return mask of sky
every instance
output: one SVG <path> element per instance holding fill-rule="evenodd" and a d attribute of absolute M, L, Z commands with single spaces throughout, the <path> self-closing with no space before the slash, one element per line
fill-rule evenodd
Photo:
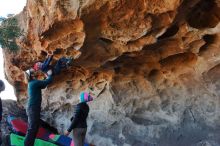
<path fill-rule="evenodd" d="M 3 99 L 11 99 L 16 100 L 16 97 L 15 97 L 13 88 L 5 79 L 3 65 L 4 61 L 3 63 L 3 57 L 2 50 L 0 47 L 0 79 L 4 81 L 2 82 L 4 82 L 6 86 L 5 91 L 4 91 L 0 93 L 0 97 Z"/>
<path fill-rule="evenodd" d="M 23 9 L 23 8 L 26 4 L 26 0 L 0 0 L 0 16 L 6 17 L 8 13 L 9 14 L 16 14 L 20 13 Z"/>
<path fill-rule="evenodd" d="M 26 0 L 0 0 L 0 16 L 5 17 L 7 17 L 8 14 L 17 14 L 21 12 L 26 4 Z M 3 59 L 2 49 L 0 47 L 0 79 L 3 80 L 6 85 L 6 90 L 0 93 L 0 97 L 3 99 L 11 99 L 16 100 L 16 98 L 14 94 L 13 88 L 5 79 L 3 65 L 4 64 Z"/>

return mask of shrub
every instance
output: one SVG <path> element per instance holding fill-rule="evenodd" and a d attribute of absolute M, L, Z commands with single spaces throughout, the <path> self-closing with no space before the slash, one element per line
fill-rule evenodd
<path fill-rule="evenodd" d="M 19 47 L 16 43 L 16 38 L 17 38 L 22 35 L 22 33 L 18 25 L 17 19 L 13 17 L 5 19 L 4 18 L 0 19 L 2 20 L 0 24 L 0 43 L 1 47 L 5 49 L 5 48 L 11 50 L 9 51 L 15 52 L 19 50 Z"/>

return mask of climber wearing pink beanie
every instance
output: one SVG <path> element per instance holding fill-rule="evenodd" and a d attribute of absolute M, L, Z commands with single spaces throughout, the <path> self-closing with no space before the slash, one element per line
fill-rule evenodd
<path fill-rule="evenodd" d="M 88 102 L 93 100 L 93 98 L 90 93 L 83 91 L 85 92 L 81 92 L 80 95 L 79 100 L 80 98 L 80 102 Z"/>
<path fill-rule="evenodd" d="M 74 146 L 83 146 L 86 134 L 87 128 L 87 119 L 89 111 L 89 107 L 87 103 L 88 102 L 93 100 L 93 98 L 90 93 L 83 91 L 85 92 L 81 92 L 79 97 L 80 103 L 79 103 L 75 106 L 74 107 L 74 111 L 73 115 L 74 115 L 71 119 L 71 124 L 67 130 L 63 133 L 67 136 L 69 135 L 72 130 L 73 132 L 73 136 Z"/>

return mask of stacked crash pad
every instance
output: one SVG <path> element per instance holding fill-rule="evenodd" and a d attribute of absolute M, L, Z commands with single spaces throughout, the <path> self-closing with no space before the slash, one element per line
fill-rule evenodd
<path fill-rule="evenodd" d="M 24 146 L 24 137 L 22 136 L 17 135 L 12 133 L 11 135 L 10 133 L 10 145 L 13 146 Z M 35 146 L 59 146 L 57 145 L 40 139 L 36 139 L 34 145 Z"/>
<path fill-rule="evenodd" d="M 36 138 L 42 141 L 42 140 L 48 142 L 55 144 L 59 146 L 74 146 L 73 140 L 70 138 L 66 136 L 62 135 L 57 135 L 52 133 L 44 128 L 40 127 L 38 131 L 37 136 Z M 28 126 L 26 122 L 22 120 L 11 115 L 10 114 L 7 118 L 7 122 L 9 125 L 13 133 L 14 133 L 12 138 L 16 136 L 14 135 L 25 136 L 27 129 Z M 85 142 L 84 146 L 91 146 L 93 145 L 87 144 Z M 38 146 L 37 144 L 36 146 Z"/>

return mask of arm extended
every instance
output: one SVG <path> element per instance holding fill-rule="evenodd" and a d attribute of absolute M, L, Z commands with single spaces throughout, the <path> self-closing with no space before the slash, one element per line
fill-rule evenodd
<path fill-rule="evenodd" d="M 46 86 L 52 82 L 52 75 L 50 75 L 44 80 L 38 80 L 37 85 L 42 89 L 46 88 Z"/>
<path fill-rule="evenodd" d="M 49 56 L 43 63 L 42 68 L 41 70 L 44 72 L 46 72 L 48 69 L 48 67 L 53 58 L 53 55 Z"/>
<path fill-rule="evenodd" d="M 71 132 L 76 126 L 79 120 L 80 113 L 80 109 L 81 110 L 79 105 L 77 105 L 74 112 L 75 116 L 74 116 L 71 124 L 67 130 L 69 132 Z"/>

